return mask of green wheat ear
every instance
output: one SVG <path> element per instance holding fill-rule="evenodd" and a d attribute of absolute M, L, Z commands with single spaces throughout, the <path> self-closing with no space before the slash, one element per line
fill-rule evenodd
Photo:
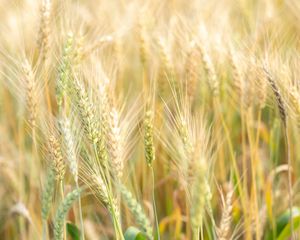
<path fill-rule="evenodd" d="M 155 149 L 153 139 L 153 114 L 150 110 L 146 112 L 144 123 L 144 138 L 145 156 L 146 160 L 148 165 L 151 166 L 153 161 L 155 160 Z"/>
<path fill-rule="evenodd" d="M 65 96 L 70 83 L 69 83 L 71 76 L 71 67 L 72 61 L 73 55 L 72 57 L 73 43 L 73 34 L 69 33 L 65 44 L 63 48 L 63 52 L 61 62 L 58 69 L 58 76 L 56 88 L 56 95 L 58 107 L 61 108 L 63 103 L 63 99 Z"/>
<path fill-rule="evenodd" d="M 54 191 L 55 183 L 55 175 L 53 169 L 51 168 L 48 173 L 45 187 L 44 191 L 42 195 L 42 201 L 41 199 L 42 205 L 42 218 L 43 220 L 47 220 L 50 209 Z"/>
<path fill-rule="evenodd" d="M 75 200 L 76 200 L 79 198 L 82 191 L 81 189 L 75 189 L 67 195 L 63 202 L 62 202 L 58 208 L 54 221 L 54 239 L 57 240 L 62 240 L 63 238 L 63 229 L 64 219 L 67 213 L 71 207 Z"/>
<path fill-rule="evenodd" d="M 150 222 L 150 221 L 144 212 L 141 206 L 137 201 L 132 195 L 130 191 L 123 185 L 120 185 L 120 189 L 122 196 L 126 203 L 129 209 L 135 218 L 135 219 L 137 223 L 147 236 L 148 238 L 153 239 L 153 235 L 152 228 Z"/>

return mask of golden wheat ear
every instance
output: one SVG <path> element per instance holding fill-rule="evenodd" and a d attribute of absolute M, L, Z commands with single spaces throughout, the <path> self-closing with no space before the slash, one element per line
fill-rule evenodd
<path fill-rule="evenodd" d="M 52 7 L 52 1 L 50 0 L 43 0 L 41 10 L 41 17 L 39 33 L 38 40 L 38 47 L 40 52 L 40 56 L 42 56 L 43 61 L 46 61 L 48 59 L 49 55 L 50 45 L 49 41 L 51 30 L 50 24 Z"/>
<path fill-rule="evenodd" d="M 24 74 L 24 78 L 26 90 L 26 103 L 29 114 L 29 116 L 28 120 L 31 127 L 33 130 L 36 126 L 37 116 L 37 87 L 35 77 L 31 66 L 27 59 L 26 58 L 24 62 L 22 65 L 22 69 Z"/>
<path fill-rule="evenodd" d="M 60 142 L 58 138 L 58 137 L 53 134 L 54 135 L 49 136 L 48 143 L 49 141 L 49 151 L 51 158 L 53 166 L 53 168 L 55 172 L 56 179 L 59 181 L 63 181 L 65 173 L 65 165 Z"/>
<path fill-rule="evenodd" d="M 230 227 L 232 219 L 232 212 L 233 206 L 232 202 L 234 191 L 233 187 L 230 185 L 229 184 L 227 191 L 225 199 L 225 201 L 223 204 L 223 208 L 221 220 L 219 226 L 216 230 L 217 234 L 219 240 L 228 240 L 232 238 L 229 236 L 230 232 Z"/>
<path fill-rule="evenodd" d="M 265 65 L 263 66 L 263 70 L 266 76 L 267 80 L 270 85 L 275 97 L 277 104 L 277 105 L 279 112 L 280 117 L 284 126 L 286 126 L 287 116 L 287 114 L 283 98 L 278 87 L 276 82 L 271 74 Z"/>

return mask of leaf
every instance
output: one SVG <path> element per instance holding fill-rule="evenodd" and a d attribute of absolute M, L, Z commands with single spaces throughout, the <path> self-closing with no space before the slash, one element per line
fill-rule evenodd
<path fill-rule="evenodd" d="M 278 238 L 276 239 L 279 240 L 284 240 L 291 236 L 291 225 L 289 222 L 280 234 Z M 300 216 L 295 216 L 297 217 L 293 217 L 293 226 L 294 228 L 293 227 L 294 232 L 299 228 L 300 224 Z"/>
<path fill-rule="evenodd" d="M 77 227 L 77 226 L 71 223 L 67 223 L 66 225 L 68 234 L 70 235 L 72 240 L 80 240 L 80 231 Z"/>
<path fill-rule="evenodd" d="M 147 240 L 146 236 L 138 229 L 134 227 L 129 227 L 126 231 L 124 235 L 125 240 Z"/>
<path fill-rule="evenodd" d="M 281 234 L 281 233 L 288 224 L 290 220 L 290 211 L 289 209 L 284 212 L 284 213 L 279 216 L 276 222 L 276 223 L 277 229 L 276 227 L 277 236 Z M 292 214 L 293 218 L 300 216 L 300 209 L 296 207 L 293 207 L 292 210 Z"/>

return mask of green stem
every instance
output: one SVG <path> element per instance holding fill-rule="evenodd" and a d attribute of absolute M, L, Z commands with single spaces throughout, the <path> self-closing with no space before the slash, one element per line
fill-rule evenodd
<path fill-rule="evenodd" d="M 153 203 L 153 207 L 155 218 L 156 228 L 157 232 L 157 236 L 158 240 L 160 240 L 159 221 L 158 223 L 158 220 L 157 211 L 155 197 L 155 179 L 153 166 L 151 164 L 150 169 L 151 167 L 152 183 L 152 193 Z"/>
<path fill-rule="evenodd" d="M 43 220 L 42 223 L 42 239 L 45 240 L 47 239 L 47 220 Z"/>
<path fill-rule="evenodd" d="M 84 231 L 83 219 L 82 212 L 81 202 L 81 198 L 80 196 L 78 200 L 79 210 L 80 225 L 81 227 L 81 239 L 84 240 L 85 240 Z M 78 180 L 77 178 L 76 181 L 76 188 L 79 189 Z"/>
<path fill-rule="evenodd" d="M 64 193 L 63 182 L 61 179 L 60 184 L 60 186 L 61 198 L 62 203 L 64 200 Z M 64 219 L 63 228 L 64 236 L 64 240 L 68 239 L 67 238 L 66 233 L 66 228 L 65 221 Z"/>
<path fill-rule="evenodd" d="M 284 125 L 285 129 L 284 130 L 286 144 L 287 152 L 288 170 L 288 188 L 289 202 L 290 216 L 291 234 L 292 240 L 296 239 L 295 235 L 294 234 L 294 223 L 292 213 L 293 204 L 292 183 L 292 167 L 290 153 L 290 140 L 288 134 L 288 127 L 286 122 Z"/>

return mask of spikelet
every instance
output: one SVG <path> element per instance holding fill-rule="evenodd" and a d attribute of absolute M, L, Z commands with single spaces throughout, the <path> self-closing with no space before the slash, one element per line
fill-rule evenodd
<path fill-rule="evenodd" d="M 42 218 L 43 220 L 47 220 L 49 213 L 53 197 L 55 185 L 55 176 L 54 172 L 52 168 L 50 168 L 47 175 L 46 183 L 43 190 L 41 202 L 42 208 Z"/>
<path fill-rule="evenodd" d="M 232 208 L 233 208 L 232 204 L 232 200 L 234 191 L 233 190 L 231 186 L 226 195 L 225 203 L 224 203 L 222 215 L 220 225 L 217 231 L 218 240 L 225 240 L 232 239 L 228 236 L 230 231 L 230 226 L 232 218 Z"/>
<path fill-rule="evenodd" d="M 109 140 L 110 148 L 111 162 L 112 168 L 114 172 L 119 180 L 122 178 L 123 173 L 124 163 L 122 158 L 123 152 L 121 135 L 121 131 L 119 125 L 119 116 L 117 110 L 113 107 L 110 113 L 110 125 Z"/>
<path fill-rule="evenodd" d="M 69 166 L 70 171 L 74 178 L 75 182 L 79 181 L 78 180 L 78 169 L 76 152 L 76 148 L 75 139 L 73 134 L 71 130 L 71 126 L 70 121 L 66 118 L 61 121 L 60 122 L 60 127 L 62 135 L 63 140 L 64 142 L 66 155 Z"/>
<path fill-rule="evenodd" d="M 155 159 L 155 149 L 153 139 L 153 115 L 152 111 L 148 110 L 145 115 L 144 124 L 144 142 L 145 154 L 146 162 L 150 167 Z"/>
<path fill-rule="evenodd" d="M 266 68 L 267 67 L 263 67 L 264 72 L 269 83 L 274 94 L 277 104 L 280 116 L 281 119 L 284 126 L 286 126 L 286 121 L 287 115 L 286 110 L 284 104 L 284 102 L 279 89 L 276 83 L 273 78 L 269 72 Z"/>
<path fill-rule="evenodd" d="M 57 83 L 56 88 L 56 95 L 58 107 L 60 108 L 62 107 L 63 99 L 65 96 L 69 83 L 71 75 L 71 67 L 72 61 L 71 63 L 73 56 L 72 57 L 73 50 L 73 34 L 69 32 L 63 51 L 61 63 L 59 66 Z"/>
<path fill-rule="evenodd" d="M 201 57 L 204 69 L 207 75 L 210 88 L 211 88 L 214 97 L 215 97 L 219 96 L 220 90 L 220 86 L 215 69 L 211 59 L 207 52 L 207 50 L 204 45 L 205 44 L 198 44 L 198 48 L 201 55 Z"/>
<path fill-rule="evenodd" d="M 93 144 L 97 144 L 99 140 L 99 123 L 96 117 L 96 112 L 95 108 L 86 91 L 84 87 L 79 81 L 74 81 L 74 86 L 76 94 L 76 101 L 78 110 L 80 115 L 80 119 L 82 123 L 83 127 L 88 138 Z"/>
<path fill-rule="evenodd" d="M 63 238 L 64 219 L 67 213 L 71 207 L 75 200 L 76 200 L 79 198 L 82 191 L 81 189 L 75 189 L 67 195 L 63 201 L 59 206 L 54 220 L 54 239 L 57 240 L 62 240 Z"/>
<path fill-rule="evenodd" d="M 60 144 L 57 138 L 53 135 L 52 134 L 49 138 L 49 153 L 50 153 L 54 171 L 55 171 L 56 178 L 58 181 L 62 181 L 64 179 L 65 171 L 65 166 L 62 153 Z"/>
<path fill-rule="evenodd" d="M 31 127 L 34 128 L 36 127 L 37 109 L 37 100 L 36 85 L 34 75 L 32 71 L 31 67 L 28 61 L 26 60 L 25 60 L 22 66 L 24 74 L 24 78 L 26 90 L 26 103 L 29 114 L 29 118 L 28 120 Z"/>
<path fill-rule="evenodd" d="M 141 228 L 146 235 L 151 239 L 153 239 L 152 227 L 151 227 L 149 219 L 147 217 L 143 211 L 142 207 L 141 206 L 132 195 L 130 191 L 128 191 L 126 187 L 124 185 L 120 185 L 120 190 L 123 198 L 132 214 L 133 214 L 137 223 Z"/>
<path fill-rule="evenodd" d="M 40 25 L 38 43 L 38 47 L 42 56 L 44 61 L 48 59 L 49 50 L 50 46 L 49 42 L 50 32 L 50 23 L 51 7 L 52 3 L 51 0 L 43 0 L 41 12 L 41 21 Z"/>

